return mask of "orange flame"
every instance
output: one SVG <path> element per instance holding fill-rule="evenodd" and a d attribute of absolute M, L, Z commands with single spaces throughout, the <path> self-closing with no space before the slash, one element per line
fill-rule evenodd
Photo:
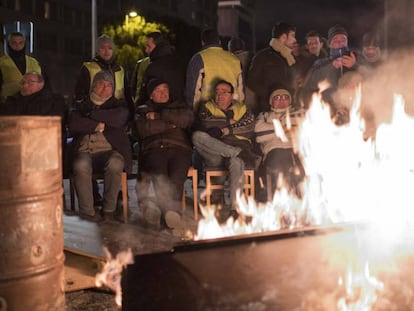
<path fill-rule="evenodd" d="M 106 286 L 115 292 L 115 301 L 118 307 L 122 306 L 122 297 L 121 278 L 121 274 L 124 267 L 129 264 L 133 264 L 133 256 L 131 250 L 125 251 L 118 253 L 114 259 L 106 247 L 104 247 L 104 251 L 106 255 L 107 260 L 100 273 L 97 274 L 95 278 L 95 283 L 97 287 Z"/>

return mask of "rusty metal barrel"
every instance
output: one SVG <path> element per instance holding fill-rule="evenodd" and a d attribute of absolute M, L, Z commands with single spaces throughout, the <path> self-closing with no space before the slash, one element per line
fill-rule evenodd
<path fill-rule="evenodd" d="M 65 306 L 64 279 L 63 223 L 63 197 L 61 151 L 61 125 L 59 117 L 22 116 L 16 117 L 0 117 L 0 279 L 0 311 L 29 310 L 63 310 Z"/>

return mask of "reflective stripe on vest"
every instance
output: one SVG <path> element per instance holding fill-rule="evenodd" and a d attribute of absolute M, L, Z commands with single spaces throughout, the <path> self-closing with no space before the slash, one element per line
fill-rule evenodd
<path fill-rule="evenodd" d="M 114 74 L 115 78 L 114 97 L 118 99 L 123 99 L 124 97 L 124 71 L 123 67 L 120 66 L 121 70 L 115 72 Z M 92 87 L 92 83 L 95 76 L 98 72 L 103 70 L 102 69 L 97 62 L 85 62 L 84 65 L 88 70 L 90 75 L 90 88 Z"/>
<path fill-rule="evenodd" d="M 224 80 L 232 84 L 236 93 L 234 97 L 237 99 L 241 97 L 237 93 L 238 77 L 241 73 L 241 67 L 240 62 L 237 57 L 219 47 L 211 47 L 199 52 L 204 64 L 204 77 L 201 88 L 201 102 L 215 97 L 215 93 L 214 86 L 220 80 Z"/>
<path fill-rule="evenodd" d="M 243 117 L 247 110 L 247 106 L 244 104 L 236 101 L 234 102 L 233 103 L 232 110 L 234 114 L 232 118 L 233 120 L 238 121 Z M 215 117 L 226 119 L 226 116 L 223 110 L 218 107 L 213 101 L 209 101 L 205 103 L 205 105 L 206 109 Z M 252 141 L 248 138 L 244 136 L 238 135 L 233 135 L 237 138 L 241 140 L 245 140 L 250 142 Z"/>
<path fill-rule="evenodd" d="M 136 91 L 134 101 L 136 103 L 138 101 L 140 93 L 142 83 L 144 74 L 146 70 L 150 63 L 150 57 L 145 57 L 143 58 L 137 62 L 138 67 L 136 79 Z"/>
<path fill-rule="evenodd" d="M 3 82 L 1 92 L 1 96 L 3 100 L 7 97 L 15 94 L 20 91 L 20 82 L 23 76 L 10 56 L 7 55 L 0 58 L 0 69 L 2 74 Z M 26 63 L 26 73 L 35 71 L 41 74 L 41 68 L 37 60 L 32 57 L 25 55 Z"/>

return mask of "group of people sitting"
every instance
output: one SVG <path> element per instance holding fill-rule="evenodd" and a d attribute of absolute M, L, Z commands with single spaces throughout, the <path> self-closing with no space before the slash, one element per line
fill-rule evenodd
<path fill-rule="evenodd" d="M 304 172 L 298 156 L 293 150 L 292 139 L 283 140 L 276 135 L 273 122 L 277 120 L 288 137 L 295 131 L 301 111 L 292 108 L 292 99 L 288 89 L 277 88 L 270 94 L 268 111 L 262 113 L 256 118 L 250 109 L 243 103 L 233 99 L 234 88 L 228 81 L 220 80 L 214 86 L 214 97 L 202 103 L 196 114 L 184 101 L 170 100 L 168 84 L 161 80 L 152 79 L 147 87 L 149 99 L 145 105 L 138 106 L 133 127 L 139 139 L 139 157 L 140 175 L 137 185 L 138 197 L 144 208 L 144 216 L 147 222 L 156 226 L 163 223 L 169 228 L 180 226 L 181 210 L 181 198 L 189 166 L 202 162 L 197 168 L 202 170 L 211 167 L 229 170 L 230 205 L 226 206 L 228 214 L 237 218 L 238 209 L 237 190 L 243 188 L 245 168 L 258 169 L 265 174 L 272 174 L 277 180 L 282 173 L 287 181 L 287 187 L 300 197 L 300 184 L 304 177 Z M 151 197 L 148 190 L 150 180 L 156 193 L 156 197 Z M 256 140 L 262 151 L 255 150 Z M 292 119 L 287 126 L 286 121 L 289 117 Z M 198 162 L 194 157 L 202 160 Z"/>
<path fill-rule="evenodd" d="M 147 86 L 148 101 L 143 105 L 138 106 L 132 124 L 128 106 L 125 100 L 115 98 L 113 94 L 114 82 L 112 75 L 105 71 L 100 71 L 94 76 L 89 97 L 75 103 L 68 119 L 63 99 L 44 88 L 41 74 L 31 72 L 23 75 L 20 92 L 8 98 L 5 104 L 1 106 L 1 115 L 60 115 L 67 125 L 70 134 L 73 138 L 71 161 L 71 168 L 79 202 L 79 211 L 82 218 L 96 222 L 105 219 L 113 220 L 116 207 L 122 172 L 131 173 L 132 149 L 127 129 L 130 125 L 139 142 L 139 177 L 137 183 L 138 198 L 143 207 L 145 220 L 152 225 L 158 226 L 162 224 L 171 229 L 181 226 L 181 198 L 185 181 L 195 153 L 200 157 L 205 166 L 227 168 L 230 175 L 231 210 L 237 211 L 236 189 L 243 189 L 243 170 L 247 167 L 253 168 L 263 163 L 265 171 L 281 172 L 288 176 L 287 167 L 301 163 L 293 151 L 291 141 L 283 141 L 274 134 L 273 119 L 279 120 L 288 133 L 286 125 L 286 113 L 292 112 L 291 103 L 291 96 L 288 90 L 279 88 L 272 92 L 269 99 L 269 111 L 262 113 L 256 118 L 246 105 L 233 99 L 234 88 L 229 82 L 222 80 L 215 84 L 215 96 L 201 105 L 197 114 L 183 101 L 170 99 L 168 83 L 154 78 Z M 102 209 L 98 209 L 94 204 L 92 178 L 94 172 L 104 172 L 104 188 Z M 261 145 L 264 162 L 260 161 L 260 156 L 254 150 L 254 139 Z M 148 190 L 152 182 L 156 196 L 151 196 Z M 300 178 L 291 184 L 297 186 Z"/>
<path fill-rule="evenodd" d="M 256 184 L 260 185 L 266 175 L 273 176 L 272 190 L 282 183 L 294 194 L 301 198 L 301 185 L 306 175 L 298 154 L 294 152 L 293 139 L 306 107 L 297 100 L 298 93 L 286 79 L 291 75 L 276 77 L 266 65 L 267 61 L 291 69 L 295 64 L 290 47 L 295 41 L 295 28 L 281 22 L 274 26 L 269 47 L 257 53 L 253 59 L 247 78 L 256 96 L 257 105 L 249 105 L 243 97 L 243 75 L 247 72 L 234 55 L 219 47 L 218 33 L 206 31 L 203 38 L 204 48 L 192 58 L 188 66 L 186 90 L 193 91 L 189 96 L 192 100 L 177 95 L 184 85 L 174 85 L 176 70 L 170 57 L 164 59 L 169 63 L 159 62 L 155 56 L 158 48 L 165 48 L 165 42 L 153 34 L 147 38 L 148 47 L 153 41 L 152 58 L 144 74 L 144 82 L 140 84 L 140 100 L 135 103 L 130 101 L 131 95 L 123 68 L 114 61 L 114 41 L 104 34 L 97 39 L 97 56 L 82 65 L 73 100 L 69 111 L 62 96 L 51 92 L 45 80 L 45 75 L 30 64 L 26 55 L 26 72 L 22 71 L 18 92 L 11 94 L 3 92 L 8 85 L 6 67 L 11 64 L 7 55 L 0 59 L 2 94 L 8 97 L 0 107 L 1 115 L 58 115 L 62 117 L 62 144 L 70 172 L 78 195 L 80 217 L 90 221 L 115 220 L 122 172 L 131 173 L 133 153 L 138 160 L 137 196 L 144 218 L 150 225 L 174 229 L 182 226 L 181 199 L 188 170 L 192 165 L 201 173 L 210 167 L 229 170 L 230 200 L 224 200 L 223 193 L 218 192 L 213 195 L 213 202 L 226 203 L 224 209 L 237 218 L 238 207 L 237 189 L 243 189 L 244 169 L 256 169 Z M 355 55 L 327 59 L 312 66 L 303 82 L 305 91 L 310 81 L 320 81 L 329 70 L 335 77 L 343 72 L 348 64 L 355 68 Z M 347 45 L 347 33 L 342 27 L 336 26 L 329 30 L 329 41 L 333 52 L 335 42 L 341 39 Z M 97 204 L 97 184 L 93 180 L 93 173 L 104 173 L 103 199 Z M 19 52 L 12 52 L 12 41 L 24 40 L 20 35 L 10 36 L 10 56 L 16 64 Z M 265 188 L 257 186 L 256 200 L 267 200 Z M 66 143 L 67 133 L 72 140 L 69 149 Z M 268 77 L 265 81 L 259 73 L 265 71 Z M 231 70 L 223 69 L 228 64 L 232 65 Z M 220 75 L 220 71 L 224 72 L 220 79 L 212 78 Z M 307 88 L 314 92 L 315 85 Z M 335 63 L 344 62 L 337 68 Z M 163 67 L 168 74 L 163 76 Z M 308 39 L 317 37 L 313 33 Z M 335 85 L 333 78 L 330 84 Z"/>

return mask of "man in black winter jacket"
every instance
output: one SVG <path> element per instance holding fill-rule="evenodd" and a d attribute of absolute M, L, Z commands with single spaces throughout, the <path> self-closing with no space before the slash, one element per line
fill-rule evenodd
<path fill-rule="evenodd" d="M 170 99 L 173 101 L 178 100 L 183 100 L 185 81 L 185 68 L 181 59 L 177 57 L 172 46 L 170 44 L 160 33 L 156 32 L 147 35 L 147 41 L 151 41 L 155 45 L 153 49 L 149 51 L 150 63 L 146 69 L 143 76 L 138 99 L 137 106 L 144 104 L 149 98 L 147 91 L 147 84 L 153 79 L 157 79 L 165 81 L 169 86 Z"/>
<path fill-rule="evenodd" d="M 272 38 L 269 43 L 269 46 L 258 52 L 253 58 L 248 75 L 247 85 L 255 94 L 257 98 L 257 105 L 254 110 L 255 115 L 261 112 L 267 111 L 269 106 L 268 101 L 269 95 L 276 85 L 285 85 L 291 89 L 295 89 L 294 76 L 294 69 L 295 59 L 291 53 L 293 45 L 296 41 L 295 35 L 296 31 L 295 27 L 286 23 L 281 22 L 276 24 L 272 30 Z"/>
<path fill-rule="evenodd" d="M 131 151 L 126 129 L 129 117 L 129 112 L 125 101 L 114 98 L 113 93 L 114 82 L 112 76 L 104 70 L 96 74 L 93 81 L 89 98 L 77 103 L 75 109 L 71 114 L 69 125 L 70 132 L 74 137 L 74 160 L 72 166 L 75 186 L 78 196 L 81 217 L 87 220 L 96 222 L 101 220 L 101 215 L 94 210 L 92 179 L 92 173 L 104 173 L 103 215 L 107 220 L 112 220 L 115 212 L 118 193 L 121 182 L 121 175 L 123 171 L 130 172 L 131 168 Z"/>

